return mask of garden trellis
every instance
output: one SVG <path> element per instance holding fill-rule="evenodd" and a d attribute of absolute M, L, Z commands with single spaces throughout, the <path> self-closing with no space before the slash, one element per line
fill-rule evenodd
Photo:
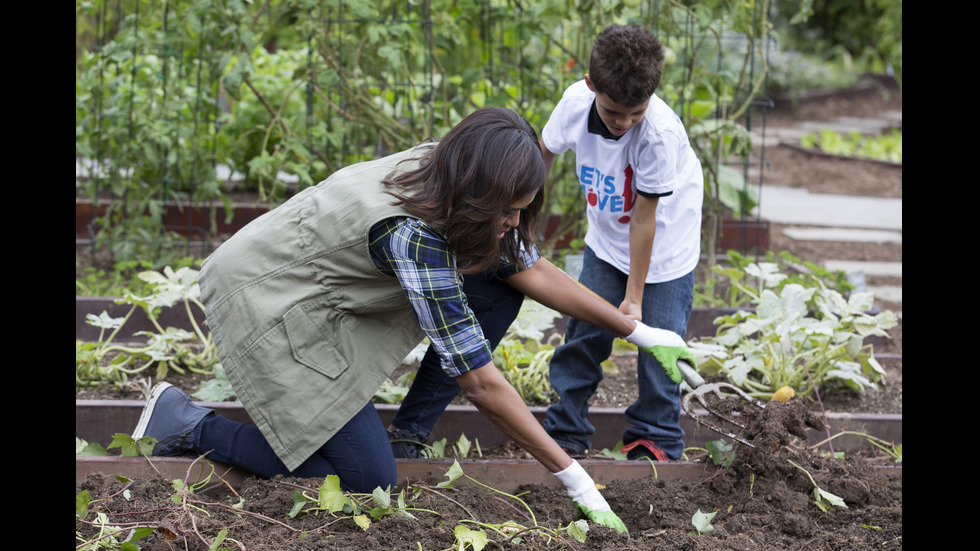
<path fill-rule="evenodd" d="M 665 80 L 658 93 L 679 111 L 704 164 L 706 176 L 705 252 L 718 253 L 714 237 L 723 218 L 749 221 L 760 183 L 765 149 L 751 151 L 749 132 L 764 132 L 765 116 L 771 106 L 765 87 L 770 28 L 768 3 L 633 1 L 602 2 L 475 0 L 453 2 L 348 0 L 195 1 L 97 0 L 76 5 L 76 193 L 102 209 L 87 230 L 92 249 L 109 246 L 117 259 L 148 257 L 163 265 L 168 254 L 187 254 L 192 240 L 210 248 L 220 221 L 232 213 L 229 191 L 250 190 L 271 207 L 298 190 L 317 183 L 342 166 L 398 150 L 430 138 L 437 139 L 475 108 L 491 105 L 514 108 L 539 131 L 565 87 L 585 74 L 592 37 L 609 23 L 635 23 L 650 27 L 670 49 Z M 563 223 L 555 232 L 581 231 L 581 200 L 571 156 L 562 156 L 553 174 L 557 183 L 549 189 L 549 206 Z M 179 206 L 179 217 L 164 218 L 167 206 Z M 207 212 L 204 224 L 193 214 Z M 743 252 L 754 245 L 743 240 Z"/>

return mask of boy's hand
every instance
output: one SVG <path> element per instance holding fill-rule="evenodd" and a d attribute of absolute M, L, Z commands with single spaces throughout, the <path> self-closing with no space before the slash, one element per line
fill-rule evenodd
<path fill-rule="evenodd" d="M 628 317 L 633 320 L 639 322 L 642 318 L 642 305 L 625 301 L 620 305 L 619 310 Z"/>
<path fill-rule="evenodd" d="M 625 338 L 626 341 L 636 345 L 638 349 L 656 358 L 661 364 L 669 378 L 674 382 L 678 384 L 687 379 L 688 384 L 695 388 L 704 382 L 693 370 L 692 366 L 696 365 L 696 359 L 682 337 L 671 331 L 650 327 L 638 321 L 633 332 Z M 679 365 L 679 361 L 687 361 L 690 366 L 685 366 L 684 373 Z"/>

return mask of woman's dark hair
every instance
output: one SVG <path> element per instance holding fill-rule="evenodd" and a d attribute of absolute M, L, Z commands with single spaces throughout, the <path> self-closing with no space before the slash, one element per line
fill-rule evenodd
<path fill-rule="evenodd" d="M 611 25 L 600 32 L 594 43 L 589 63 L 589 77 L 597 93 L 604 93 L 614 102 L 623 106 L 632 107 L 641 105 L 651 98 L 661 82 L 664 67 L 665 51 L 660 41 L 646 29 L 638 25 L 623 26 Z"/>
<path fill-rule="evenodd" d="M 431 147 L 421 159 L 419 168 L 409 172 L 394 172 L 385 179 L 385 183 L 396 188 L 389 191 L 407 211 L 425 222 L 443 235 L 456 257 L 458 270 L 463 273 L 476 273 L 498 265 L 501 257 L 520 264 L 520 247 L 532 247 L 534 231 L 543 202 L 541 190 L 545 183 L 546 173 L 537 135 L 526 120 L 510 109 L 491 107 L 475 111 L 458 124 L 440 141 Z M 505 211 L 511 211 L 514 203 L 532 194 L 535 198 L 521 214 L 516 233 L 497 240 L 498 224 Z"/>

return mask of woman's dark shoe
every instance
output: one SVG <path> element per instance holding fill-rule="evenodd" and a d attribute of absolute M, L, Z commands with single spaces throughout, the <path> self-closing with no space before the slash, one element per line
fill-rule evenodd
<path fill-rule="evenodd" d="M 408 429 L 387 430 L 387 432 L 392 449 L 395 458 L 403 458 L 416 459 L 425 458 L 424 451 L 426 438 Z"/>
<path fill-rule="evenodd" d="M 154 386 L 143 409 L 137 426 L 132 435 L 137 440 L 145 436 L 153 437 L 158 441 L 152 452 L 152 456 L 175 457 L 198 454 L 192 440 L 194 430 L 204 417 L 214 411 L 193 403 L 187 394 L 169 383 L 161 382 Z"/>

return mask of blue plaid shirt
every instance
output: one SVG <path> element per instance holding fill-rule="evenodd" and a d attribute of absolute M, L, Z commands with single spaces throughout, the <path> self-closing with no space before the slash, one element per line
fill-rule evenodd
<path fill-rule="evenodd" d="M 417 218 L 398 217 L 385 220 L 375 225 L 371 230 L 369 248 L 375 265 L 384 273 L 398 278 L 415 312 L 421 327 L 440 356 L 443 370 L 450 376 L 454 377 L 492 361 L 492 350 L 466 300 L 461 276 L 456 271 L 456 260 L 442 236 Z M 517 264 L 503 261 L 498 272 L 499 277 L 505 278 L 519 271 Z M 531 251 L 524 251 L 523 259 L 529 268 L 541 256 L 533 246 Z"/>

